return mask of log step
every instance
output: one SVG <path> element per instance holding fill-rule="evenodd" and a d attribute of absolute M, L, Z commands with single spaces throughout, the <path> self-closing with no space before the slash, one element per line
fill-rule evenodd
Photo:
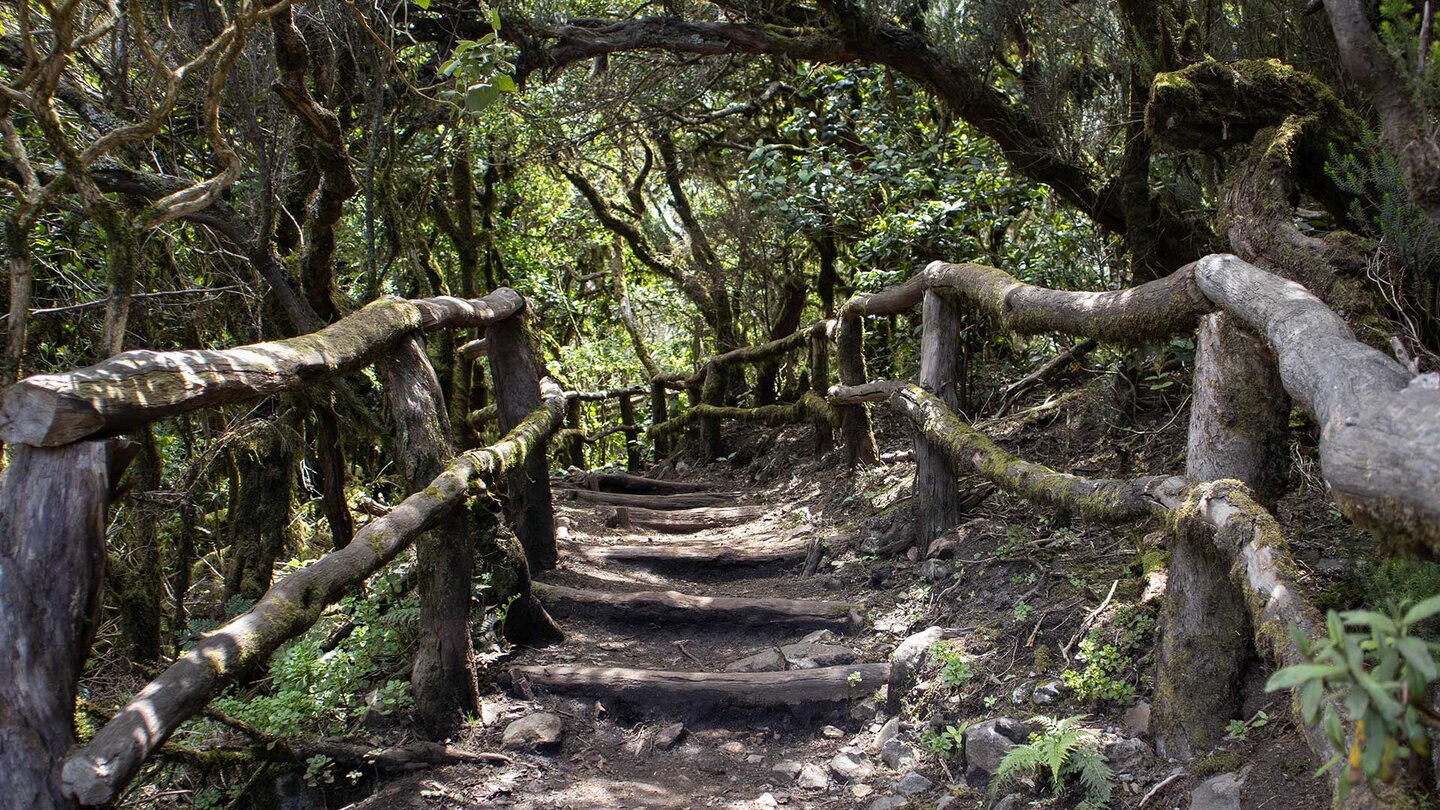
<path fill-rule="evenodd" d="M 602 492 L 570 487 L 556 488 L 561 497 L 596 504 L 627 507 L 634 507 L 658 511 L 669 511 L 737 504 L 741 497 L 741 493 L 719 492 L 687 493 L 668 495 L 642 495 Z"/>
<path fill-rule="evenodd" d="M 862 623 L 862 609 L 854 604 L 836 601 L 694 596 L 673 591 L 621 593 L 578 589 L 536 582 L 533 591 L 556 615 L 593 615 L 622 616 L 627 619 L 657 622 L 725 622 L 745 626 L 780 626 L 808 629 L 831 629 L 846 633 L 858 629 Z"/>
<path fill-rule="evenodd" d="M 835 704 L 867 698 L 889 679 L 890 663 L 867 663 L 805 670 L 745 673 L 711 673 L 568 665 L 513 667 L 510 672 L 512 682 L 547 690 L 578 694 L 601 699 L 608 699 L 649 709 L 663 705 L 679 705 L 688 710 L 725 706 L 756 709 L 784 707 L 793 708 L 818 704 Z"/>
<path fill-rule="evenodd" d="M 606 527 L 647 530 L 673 534 L 693 533 L 710 529 L 731 527 L 752 521 L 764 515 L 766 511 L 764 507 L 754 506 L 699 508 L 665 511 L 625 506 L 618 506 L 608 513 L 605 520 Z"/>
<path fill-rule="evenodd" d="M 661 543 L 638 545 L 595 546 L 576 548 L 571 551 L 597 562 L 611 561 L 657 567 L 735 567 L 798 564 L 807 558 L 809 542 L 788 542 L 762 545 L 751 545 L 708 543 Z"/>
<path fill-rule="evenodd" d="M 667 481 L 623 473 L 598 473 L 577 471 L 566 475 L 563 480 L 579 487 L 606 492 L 645 495 L 659 495 L 703 492 L 715 489 L 713 485 L 704 483 L 677 481 Z"/>

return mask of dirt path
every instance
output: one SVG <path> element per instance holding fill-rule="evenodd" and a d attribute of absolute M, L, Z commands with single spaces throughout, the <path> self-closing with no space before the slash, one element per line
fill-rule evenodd
<path fill-rule="evenodd" d="M 559 745 L 522 748 L 512 766 L 489 769 L 456 766 L 390 783 L 360 807 L 384 807 L 649 808 L 865 807 L 879 792 L 864 779 L 840 787 L 824 764 L 849 746 L 858 756 L 879 728 L 874 695 L 889 674 L 888 658 L 896 640 L 857 635 L 868 607 L 859 584 L 802 573 L 813 541 L 827 539 L 803 505 L 774 492 L 736 491 L 736 481 L 712 481 L 697 494 L 611 497 L 556 487 L 562 564 L 539 578 L 541 595 L 568 635 L 563 644 L 520 652 L 511 663 L 507 694 L 487 697 L 484 715 L 463 742 L 468 746 L 501 750 L 503 730 L 517 719 L 544 714 L 560 719 Z"/>

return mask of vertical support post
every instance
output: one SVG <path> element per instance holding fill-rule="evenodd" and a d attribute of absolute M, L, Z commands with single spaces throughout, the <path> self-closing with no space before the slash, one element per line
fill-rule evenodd
<path fill-rule="evenodd" d="M 580 432 L 583 431 L 582 411 L 583 405 L 579 397 L 569 399 L 566 404 L 566 420 L 568 428 L 578 432 L 571 434 L 572 438 L 567 443 L 566 452 L 568 465 L 580 469 L 587 469 L 584 441 Z"/>
<path fill-rule="evenodd" d="M 1213 547 L 1209 538 L 1180 530 L 1173 539 L 1157 673 L 1156 706 L 1161 754 L 1184 760 L 1222 740 L 1228 720 L 1237 717 L 1241 708 L 1243 667 L 1251 653 L 1249 618 L 1242 592 L 1231 582 L 1229 565 Z M 1205 317 L 1198 336 L 1186 475 L 1194 480 L 1238 479 L 1252 487 L 1261 503 L 1270 509 L 1283 490 L 1286 429 L 1290 407 L 1273 358 L 1263 344 L 1223 313 Z"/>
<path fill-rule="evenodd" d="M 811 390 L 823 399 L 828 394 L 830 373 L 829 366 L 829 336 L 827 332 L 827 322 L 814 325 L 809 334 L 809 362 Z M 834 446 L 833 429 L 830 420 L 816 418 L 814 425 L 814 451 L 817 457 L 822 456 L 832 450 Z"/>
<path fill-rule="evenodd" d="M 842 421 L 841 430 L 847 464 L 851 467 L 875 465 L 879 460 L 868 406 L 861 404 L 842 407 Z M 864 328 L 862 316 L 842 313 L 837 334 L 838 371 L 841 383 L 846 386 L 859 385 L 867 382 L 863 349 L 864 345 Z"/>
<path fill-rule="evenodd" d="M 620 393 L 619 398 L 619 404 L 620 422 L 624 429 L 622 433 L 625 437 L 627 472 L 639 472 L 642 467 L 642 462 L 639 445 L 639 430 L 635 406 L 630 393 Z M 661 406 L 663 407 L 663 388 L 662 390 Z"/>
<path fill-rule="evenodd" d="M 925 290 L 923 301 L 919 384 L 937 396 L 953 411 L 958 407 L 957 360 L 960 349 L 960 312 L 952 300 L 933 290 Z M 955 477 L 942 453 L 932 447 L 916 430 L 912 438 L 916 467 L 915 492 L 917 503 L 918 531 L 917 544 L 922 555 L 928 551 L 929 543 L 962 520 L 964 509 Z"/>
<path fill-rule="evenodd" d="M 668 420 L 667 392 L 663 383 L 658 378 L 651 381 L 650 386 L 650 399 L 651 421 L 652 426 L 659 425 Z M 668 455 L 670 450 L 669 440 L 657 434 L 654 439 L 654 451 L 657 460 Z"/>
<path fill-rule="evenodd" d="M 115 441 L 80 442 L 53 449 L 14 445 L 12 460 L 0 483 L 0 640 L 6 653 L 0 657 L 0 768 L 0 792 L 8 806 L 54 810 L 75 806 L 62 795 L 60 764 L 74 741 L 72 733 L 77 684 L 90 648 L 101 603 L 107 509 L 115 483 L 126 462 Z"/>
<path fill-rule="evenodd" d="M 701 394 L 701 403 L 714 407 L 724 406 L 727 373 L 713 361 L 707 362 Z M 700 421 L 700 428 L 703 451 L 707 460 L 714 460 L 724 455 L 723 442 L 721 432 L 721 420 L 715 416 L 704 416 Z"/>
<path fill-rule="evenodd" d="M 466 512 L 457 510 L 417 540 L 417 587 L 420 605 L 419 629 L 411 679 L 420 731 L 432 739 L 442 739 L 460 727 L 466 714 L 478 711 L 479 703 L 469 620 L 475 549 Z M 438 475 L 453 454 L 451 432 L 439 381 L 426 353 L 423 339 L 417 332 L 401 340 L 376 363 L 383 382 L 396 446 L 401 451 L 400 466 L 408 491 L 418 491 Z"/>
<path fill-rule="evenodd" d="M 526 321 L 527 313 L 523 312 L 487 327 L 488 353 L 495 393 L 499 428 L 503 434 L 514 428 L 541 402 L 539 386 L 540 374 Z M 531 572 L 537 574 L 553 569 L 558 561 L 555 543 L 551 493 L 546 453 L 530 454 L 523 466 L 507 474 L 508 515 L 524 550 Z"/>

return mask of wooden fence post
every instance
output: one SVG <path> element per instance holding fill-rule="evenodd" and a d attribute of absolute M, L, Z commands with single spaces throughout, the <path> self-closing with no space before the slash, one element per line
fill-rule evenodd
<path fill-rule="evenodd" d="M 567 428 L 576 431 L 566 443 L 565 451 L 567 465 L 582 469 L 587 469 L 582 416 L 583 404 L 577 396 L 568 400 L 566 408 L 566 416 Z"/>
<path fill-rule="evenodd" d="M 45 810 L 74 807 L 61 793 L 61 761 L 74 742 L 72 732 L 77 684 L 89 652 L 101 603 L 107 510 L 114 486 L 128 459 L 115 441 L 83 441 L 51 449 L 14 444 L 13 457 L 0 483 L 0 645 L 6 653 L 0 656 L 0 769 L 0 795 L 7 806 Z"/>
<path fill-rule="evenodd" d="M 822 322 L 811 328 L 808 341 L 811 390 L 823 399 L 828 394 L 830 373 L 829 368 L 829 338 L 826 327 L 828 322 Z M 817 418 L 814 423 L 814 451 L 817 457 L 830 452 L 834 446 L 833 426 L 829 420 Z"/>
<path fill-rule="evenodd" d="M 667 391 L 663 383 L 658 378 L 650 382 L 650 399 L 651 425 L 659 425 L 668 420 Z M 657 461 L 668 455 L 670 450 L 668 438 L 656 433 L 653 438 L 654 453 Z"/>
<path fill-rule="evenodd" d="M 1173 539 L 1157 673 L 1156 705 L 1159 750 L 1166 756 L 1184 760 L 1222 740 L 1228 720 L 1238 717 L 1243 696 L 1242 671 L 1252 649 L 1248 614 L 1242 591 L 1230 580 L 1230 562 L 1214 548 L 1212 539 L 1179 532 Z M 1205 317 L 1198 335 L 1186 474 L 1192 480 L 1238 479 L 1250 486 L 1261 504 L 1270 509 L 1283 490 L 1286 430 L 1290 404 L 1269 351 L 1230 316 L 1217 314 Z"/>
<path fill-rule="evenodd" d="M 850 467 L 875 465 L 878 461 L 878 450 L 876 446 L 868 406 L 861 404 L 842 407 L 842 424 L 841 429 L 846 461 Z M 864 384 L 867 380 L 863 350 L 864 332 L 863 317 L 856 315 L 841 315 L 837 336 L 838 372 L 842 385 L 851 386 Z"/>
<path fill-rule="evenodd" d="M 627 472 L 639 472 L 642 467 L 642 461 L 639 445 L 640 432 L 634 403 L 630 393 L 620 393 L 619 402 L 620 423 L 624 427 L 623 434 L 625 438 Z M 661 403 L 663 408 L 663 388 Z"/>
<path fill-rule="evenodd" d="M 527 312 L 523 311 L 487 327 L 488 354 L 496 400 L 498 421 L 501 432 L 509 432 L 540 404 L 540 374 L 526 324 Z M 524 550 L 532 575 L 553 569 L 557 562 L 547 453 L 539 452 L 531 455 L 522 466 L 507 475 L 508 515 Z"/>
<path fill-rule="evenodd" d="M 923 297 L 919 384 L 937 396 L 952 412 L 958 408 L 957 361 L 960 348 L 960 312 L 952 300 L 933 290 L 926 290 Z M 917 545 L 923 557 L 931 541 L 960 522 L 965 511 L 956 480 L 943 454 L 931 446 L 919 431 L 914 431 L 912 440 L 916 465 L 915 492 L 917 503 L 918 532 Z"/>
<path fill-rule="evenodd" d="M 417 587 L 420 605 L 419 631 L 412 671 L 412 685 L 417 723 L 427 737 L 440 740 L 461 726 L 467 713 L 478 711 L 479 703 L 469 623 L 475 547 L 465 510 L 457 510 L 417 540 Z M 417 333 L 402 339 L 376 363 L 383 382 L 401 468 L 409 493 L 419 491 L 441 472 L 453 454 L 449 422 L 438 378 L 426 353 L 423 338 Z"/>
<path fill-rule="evenodd" d="M 706 364 L 701 396 L 702 404 L 714 407 L 723 407 L 726 390 L 727 375 L 722 367 L 712 360 Z M 721 420 L 716 416 L 703 416 L 700 421 L 702 448 L 706 460 L 714 460 L 724 455 L 723 442 L 721 432 Z"/>

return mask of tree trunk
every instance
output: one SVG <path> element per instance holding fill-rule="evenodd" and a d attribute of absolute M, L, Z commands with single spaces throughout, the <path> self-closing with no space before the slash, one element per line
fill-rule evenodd
<path fill-rule="evenodd" d="M 651 381 L 650 401 L 651 419 L 652 427 L 663 423 L 669 420 L 667 402 L 668 393 L 663 383 L 659 381 Z M 668 437 L 657 433 L 653 435 L 653 443 L 655 455 L 657 460 L 668 455 L 670 450 Z"/>
<path fill-rule="evenodd" d="M 923 301 L 921 349 L 919 384 L 936 395 L 951 410 L 957 409 L 957 359 L 960 348 L 960 312 L 955 303 L 945 296 L 932 290 L 926 290 Z M 912 438 L 916 467 L 915 489 L 917 514 L 919 518 L 917 545 L 923 558 L 931 541 L 960 522 L 963 517 L 964 509 L 958 484 L 943 454 L 931 446 L 920 432 L 915 431 Z"/>
<path fill-rule="evenodd" d="M 1252 652 L 1250 622 L 1244 596 L 1230 577 L 1231 560 L 1217 550 L 1207 533 L 1180 530 L 1173 538 L 1163 635 L 1158 655 L 1156 704 L 1161 753 L 1183 760 L 1212 747 L 1224 737 L 1227 721 L 1238 716 L 1243 698 L 1243 670 Z M 1187 457 L 1187 478 L 1198 481 L 1237 479 L 1250 486 L 1263 506 L 1270 509 L 1282 491 L 1289 401 L 1267 349 L 1228 315 L 1216 314 L 1204 318 L 1197 342 L 1196 368 Z"/>
<path fill-rule="evenodd" d="M 264 429 L 263 445 L 241 465 L 240 486 L 229 518 L 231 551 L 224 582 L 224 596 L 227 601 L 237 596 L 252 600 L 260 598 L 270 586 L 275 563 L 283 552 L 291 514 L 296 449 L 280 424 L 273 423 Z"/>
<path fill-rule="evenodd" d="M 3 372 L 0 376 L 0 385 L 9 385 L 22 375 L 26 343 L 30 301 L 33 285 L 29 247 L 26 235 L 13 220 L 5 224 L 5 238 L 9 279 L 9 309 L 6 327 L 7 343 L 5 351 Z"/>
<path fill-rule="evenodd" d="M 809 335 L 809 359 L 811 391 L 819 397 L 825 397 L 828 392 L 830 374 L 829 367 L 829 339 L 826 333 L 827 323 L 823 322 L 811 328 Z M 834 429 L 830 419 L 815 418 L 814 423 L 814 451 L 817 457 L 821 456 L 831 451 L 834 446 Z"/>
<path fill-rule="evenodd" d="M 842 421 L 841 430 L 847 464 L 851 467 L 875 465 L 878 461 L 878 451 L 876 447 L 868 406 L 862 405 L 842 407 Z M 838 369 L 841 384 L 849 386 L 867 383 L 864 356 L 864 327 L 862 316 L 847 316 L 840 319 L 837 338 Z"/>
<path fill-rule="evenodd" d="M 319 407 L 315 411 L 315 442 L 314 447 L 317 469 L 320 479 L 322 508 L 331 532 L 333 549 L 344 548 L 353 538 L 354 526 L 345 492 L 346 478 L 346 463 L 334 411 L 328 405 Z"/>
<path fill-rule="evenodd" d="M 469 623 L 474 554 L 464 510 L 456 510 L 420 537 L 417 543 L 417 587 L 420 604 L 419 630 L 411 680 L 415 701 L 415 721 L 422 734 L 434 740 L 448 736 L 462 725 L 466 713 L 478 711 L 479 704 Z M 384 386 L 404 478 L 409 492 L 421 491 L 442 471 L 452 454 L 449 426 L 439 382 L 418 333 L 400 342 L 376 364 Z"/>
<path fill-rule="evenodd" d="M 526 324 L 527 314 L 523 311 L 488 328 L 489 360 L 497 404 L 497 417 L 501 431 L 510 431 L 540 404 L 539 368 Z M 531 574 L 552 570 L 557 562 L 547 459 L 544 453 L 537 453 L 526 459 L 524 466 L 507 475 L 508 516 L 525 553 Z"/>
<path fill-rule="evenodd" d="M 572 398 L 567 403 L 567 411 L 566 416 L 567 428 L 578 432 L 566 444 L 566 461 L 568 465 L 581 469 L 587 469 L 586 458 L 583 436 L 582 403 L 578 398 Z"/>
<path fill-rule="evenodd" d="M 131 498 L 128 504 L 131 512 L 124 553 L 112 576 L 122 632 L 129 644 L 129 655 L 132 661 L 147 664 L 156 663 L 161 652 L 162 585 L 164 581 L 159 544 L 158 527 L 161 517 L 150 503 L 140 498 Z M 152 431 L 147 427 L 137 432 L 139 456 L 130 484 L 135 492 L 141 494 L 154 493 L 161 485 L 161 464 Z"/>
<path fill-rule="evenodd" d="M 794 333 L 799 329 L 807 297 L 807 289 L 802 278 L 793 274 L 781 285 L 784 297 L 779 311 L 769 330 L 769 341 L 780 340 Z M 754 405 L 761 406 L 776 403 L 777 377 L 784 357 L 777 356 L 760 362 L 757 368 L 754 392 Z"/>
<path fill-rule="evenodd" d="M 77 683 L 87 657 L 100 610 L 106 514 L 112 488 L 124 465 L 114 442 L 82 442 L 55 449 L 16 446 L 0 487 L 0 633 L 5 655 L 0 657 L 0 793 L 8 806 L 38 810 L 74 807 L 61 793 L 60 764 L 74 741 L 72 730 Z"/>
<path fill-rule="evenodd" d="M 712 361 L 706 365 L 701 395 L 701 404 L 719 408 L 724 406 L 727 379 L 729 375 L 724 367 Z M 715 460 L 724 455 L 724 449 L 720 418 L 716 416 L 705 416 L 700 419 L 701 446 L 706 460 Z"/>

